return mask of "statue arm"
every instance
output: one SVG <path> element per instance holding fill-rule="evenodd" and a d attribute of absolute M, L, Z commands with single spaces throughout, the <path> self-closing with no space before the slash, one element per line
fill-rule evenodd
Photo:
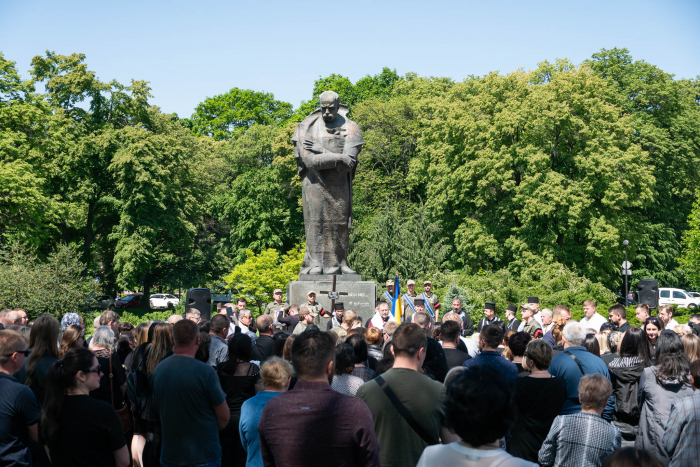
<path fill-rule="evenodd" d="M 312 168 L 316 170 L 322 170 L 335 168 L 343 173 L 353 169 L 357 162 L 357 157 L 362 146 L 356 147 L 346 147 L 342 154 L 331 152 L 326 149 L 319 143 L 311 138 L 307 137 L 303 139 L 300 151 L 301 158 L 306 167 Z"/>

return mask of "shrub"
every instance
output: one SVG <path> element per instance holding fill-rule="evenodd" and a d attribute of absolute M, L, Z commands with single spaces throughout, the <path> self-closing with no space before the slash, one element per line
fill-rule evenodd
<path fill-rule="evenodd" d="M 93 278 L 84 276 L 85 265 L 79 261 L 79 254 L 73 246 L 61 245 L 44 260 L 39 259 L 35 252 L 16 244 L 0 251 L 0 308 L 23 308 L 31 321 L 44 313 L 60 319 L 65 313 L 76 312 L 85 314 L 88 310 L 88 297 L 99 295 L 99 287 Z"/>

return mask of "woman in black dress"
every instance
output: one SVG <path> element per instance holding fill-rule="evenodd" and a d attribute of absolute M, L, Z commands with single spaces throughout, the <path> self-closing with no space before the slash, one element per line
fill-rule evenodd
<path fill-rule="evenodd" d="M 43 407 L 40 420 L 41 438 L 45 444 L 53 466 L 58 467 L 97 467 L 110 466 L 125 467 L 129 465 L 129 455 L 119 419 L 113 407 L 108 403 L 90 397 L 89 393 L 99 387 L 103 370 L 97 359 L 89 350 L 80 348 L 68 351 L 62 360 L 53 364 L 48 374 Z"/>
<path fill-rule="evenodd" d="M 230 411 L 230 421 L 226 428 L 219 432 L 220 441 L 222 449 L 222 458 L 221 463 L 222 467 L 244 467 L 247 459 L 247 454 L 242 445 L 239 433 L 239 424 L 241 407 L 244 402 L 254 396 L 258 390 L 261 381 L 260 370 L 258 366 L 250 363 L 252 348 L 252 341 L 246 334 L 238 333 L 232 336 L 228 345 L 228 352 L 229 360 L 220 366 L 218 374 L 222 388 L 226 394 L 226 398 Z"/>
<path fill-rule="evenodd" d="M 512 436 L 508 444 L 507 451 L 514 456 L 537 463 L 539 451 L 550 429 L 555 417 L 559 415 L 566 400 L 566 384 L 564 380 L 549 374 L 548 369 L 552 359 L 552 350 L 550 345 L 540 339 L 529 342 L 525 355 L 527 366 L 533 370 L 529 376 L 517 378 L 515 382 L 515 397 L 517 420 L 512 430 Z"/>

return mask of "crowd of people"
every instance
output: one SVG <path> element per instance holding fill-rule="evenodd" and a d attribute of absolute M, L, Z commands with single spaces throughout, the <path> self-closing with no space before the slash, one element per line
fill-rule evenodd
<path fill-rule="evenodd" d="M 2 310 L 0 318 L 0 466 L 317 466 L 592 466 L 700 466 L 700 315 L 692 315 L 688 324 L 678 325 L 671 307 L 662 307 L 656 316 L 645 304 L 635 310 L 642 327 L 630 327 L 624 306 L 609 307 L 606 318 L 597 312 L 594 301 L 584 301 L 584 319 L 575 321 L 566 305 L 540 310 L 537 296 L 506 310 L 504 321 L 496 315 L 495 303 L 484 303 L 484 318 L 474 323 L 457 298 L 443 315 L 427 280 L 422 295 L 410 288 L 402 323 L 391 314 L 389 289 L 376 304 L 374 315 L 364 319 L 338 302 L 329 313 L 316 303 L 312 291 L 301 306 L 283 303 L 281 290 L 274 291 L 275 300 L 255 319 L 245 300 L 219 305 L 209 320 L 196 310 L 135 326 L 121 322 L 117 313 L 108 309 L 96 318 L 94 331 L 87 340 L 82 316 L 70 312 L 59 320 L 46 314 L 29 322 L 25 310 Z"/>

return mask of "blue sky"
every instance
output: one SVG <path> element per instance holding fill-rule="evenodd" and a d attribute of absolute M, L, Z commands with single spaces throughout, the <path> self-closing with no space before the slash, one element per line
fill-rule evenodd
<path fill-rule="evenodd" d="M 494 71 L 506 72 L 535 68 L 538 62 L 565 57 L 577 64 L 602 48 L 627 47 L 635 59 L 643 59 L 680 78 L 693 78 L 700 74 L 700 4 L 699 0 L 633 1 L 415 1 L 304 1 L 138 1 L 104 2 L 0 0 L 0 49 L 26 77 L 32 57 L 50 49 L 61 54 L 86 53 L 88 65 L 102 81 L 139 79 L 150 80 L 154 97 L 151 102 L 166 111 L 189 117 L 200 101 L 235 87 L 271 92 L 279 99 L 297 105 L 311 96 L 314 79 L 336 72 L 354 81 L 366 75 L 379 73 L 385 65 L 402 74 L 412 71 L 424 76 L 447 76 L 457 80 Z"/>

